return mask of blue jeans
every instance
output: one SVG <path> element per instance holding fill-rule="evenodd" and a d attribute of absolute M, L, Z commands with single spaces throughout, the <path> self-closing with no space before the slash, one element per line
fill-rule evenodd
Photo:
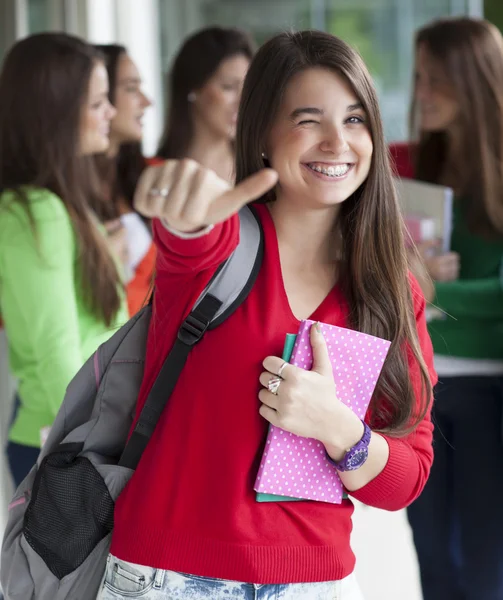
<path fill-rule="evenodd" d="M 422 494 L 407 510 L 418 556 L 424 600 L 503 600 L 503 444 L 502 439 L 503 377 L 450 377 L 441 380 L 435 390 L 435 402 L 432 415 L 435 425 L 434 442 L 435 456 L 430 477 Z"/>
<path fill-rule="evenodd" d="M 315 583 L 258 585 L 189 575 L 142 566 L 120 560 L 109 554 L 104 583 L 96 600 L 125 600 L 129 599 L 156 600 L 327 600 L 364 600 L 353 575 L 339 581 Z"/>
<path fill-rule="evenodd" d="M 40 448 L 37 448 L 12 442 L 8 442 L 6 453 L 10 470 L 13 480 L 15 488 L 17 489 L 35 464 L 40 453 Z"/>
<path fill-rule="evenodd" d="M 24 445 L 9 441 L 6 448 L 6 454 L 15 489 L 17 489 L 28 474 L 36 462 L 40 452 L 40 448 Z M 21 402 L 19 396 L 16 393 L 10 425 L 14 424 Z"/>

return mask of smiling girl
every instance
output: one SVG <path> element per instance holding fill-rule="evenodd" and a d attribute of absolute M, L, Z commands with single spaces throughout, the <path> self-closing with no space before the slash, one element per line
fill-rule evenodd
<path fill-rule="evenodd" d="M 251 294 L 222 326 L 210 331 L 192 353 L 134 475 L 116 506 L 114 535 L 101 599 L 201 599 L 358 600 L 362 598 L 353 573 L 355 561 L 350 544 L 352 502 L 348 499 L 337 505 L 312 501 L 257 503 L 253 487 L 270 422 L 296 434 L 322 441 L 350 495 L 367 504 L 389 510 L 400 510 L 415 499 L 426 482 L 432 460 L 432 427 L 429 417 L 433 373 L 431 345 L 426 331 L 423 294 L 408 273 L 400 214 L 389 166 L 376 94 L 367 70 L 360 57 L 344 42 L 326 33 L 307 31 L 279 34 L 261 48 L 252 63 L 245 82 L 237 126 L 236 188 L 191 160 L 173 161 L 146 171 L 138 189 L 137 209 L 153 219 L 159 254 L 154 308 L 138 414 L 175 337 L 179 325 L 220 264 L 235 250 L 239 240 L 238 210 L 252 200 L 264 233 L 264 260 Z M 296 333 L 303 318 L 358 330 L 392 340 L 392 346 L 365 423 L 338 400 L 324 339 L 314 326 L 311 337 L 315 362 L 311 372 L 284 363 L 280 357 L 286 333 Z M 369 455 L 356 470 L 343 470 L 347 452 L 364 443 Z M 279 388 L 270 382 L 280 376 Z"/>

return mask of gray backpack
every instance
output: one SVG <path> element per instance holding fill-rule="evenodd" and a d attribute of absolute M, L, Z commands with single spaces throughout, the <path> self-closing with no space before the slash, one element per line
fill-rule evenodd
<path fill-rule="evenodd" d="M 207 330 L 218 326 L 243 302 L 251 289 L 260 268 L 263 252 L 262 229 L 251 208 L 245 207 L 240 213 L 240 242 L 231 257 L 221 265 L 179 330 L 177 338 L 149 394 L 135 428 L 128 440 L 143 374 L 146 343 L 152 308 L 148 306 L 126 324 L 89 359 L 69 385 L 63 403 L 36 464 L 19 487 L 9 507 L 9 516 L 1 553 L 1 582 L 6 600 L 95 600 L 103 578 L 112 534 L 115 501 L 133 474 L 181 372 L 192 347 L 201 340 Z"/>

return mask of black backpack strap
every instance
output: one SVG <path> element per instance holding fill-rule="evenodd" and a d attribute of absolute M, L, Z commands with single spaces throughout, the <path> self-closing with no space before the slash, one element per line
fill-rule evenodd
<path fill-rule="evenodd" d="M 240 212 L 240 241 L 234 253 L 219 268 L 178 331 L 177 338 L 160 371 L 147 398 L 136 425 L 127 443 L 119 462 L 120 466 L 135 469 L 154 431 L 158 421 L 174 389 L 191 350 L 204 336 L 206 331 L 219 325 L 233 313 L 247 297 L 252 288 L 260 269 L 263 255 L 263 233 L 259 219 L 251 207 L 245 207 Z"/>

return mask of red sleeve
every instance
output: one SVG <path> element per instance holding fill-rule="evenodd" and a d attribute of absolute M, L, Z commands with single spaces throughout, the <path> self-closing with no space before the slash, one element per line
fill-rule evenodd
<path fill-rule="evenodd" d="M 190 239 L 180 238 L 172 234 L 157 220 L 152 223 L 154 238 L 157 249 L 157 256 L 153 310 L 147 342 L 146 361 L 143 381 L 140 389 L 132 431 L 144 405 L 149 392 L 169 351 L 173 346 L 180 325 L 192 309 L 197 299 L 205 288 L 218 267 L 233 252 L 239 241 L 239 218 L 237 214 L 226 221 L 217 225 L 206 235 Z"/>
<path fill-rule="evenodd" d="M 413 146 L 408 143 L 394 143 L 389 145 L 389 150 L 392 163 L 392 167 L 395 174 L 400 177 L 412 179 L 415 178 L 413 159 L 412 152 L 413 154 Z"/>
<path fill-rule="evenodd" d="M 237 214 L 226 221 L 215 226 L 208 234 L 189 239 L 181 238 L 169 232 L 158 219 L 153 222 L 154 239 L 158 250 L 156 269 L 158 277 L 171 274 L 175 275 L 194 274 L 216 268 L 231 255 L 239 241 L 239 218 Z"/>
<path fill-rule="evenodd" d="M 364 487 L 351 494 L 357 499 L 367 505 L 391 511 L 403 509 L 414 501 L 421 493 L 428 478 L 433 460 L 432 438 L 433 428 L 431 420 L 431 401 L 428 413 L 413 432 L 406 437 L 400 438 L 384 436 L 389 446 L 389 457 L 386 467 L 377 477 Z M 429 372 L 432 385 L 436 384 L 437 376 L 434 369 L 432 344 L 427 330 L 425 315 L 425 302 L 424 297 L 416 280 L 411 275 L 411 283 L 418 335 L 423 356 Z M 409 368 L 418 404 L 421 396 L 421 380 L 419 367 L 417 363 L 409 352 Z"/>

